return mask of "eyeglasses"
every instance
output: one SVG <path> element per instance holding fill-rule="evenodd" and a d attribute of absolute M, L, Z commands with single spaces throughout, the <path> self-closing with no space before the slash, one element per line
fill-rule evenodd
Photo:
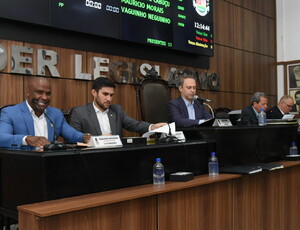
<path fill-rule="evenodd" d="M 291 108 L 295 105 L 290 105 L 285 102 L 284 103 L 290 108 Z"/>

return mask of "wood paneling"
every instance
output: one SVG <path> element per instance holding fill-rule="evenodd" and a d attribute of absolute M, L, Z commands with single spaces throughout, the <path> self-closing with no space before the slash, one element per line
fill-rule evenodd
<path fill-rule="evenodd" d="M 208 185 L 170 193 L 163 194 L 158 197 L 158 229 L 171 230 L 215 230 L 232 229 L 233 225 L 232 219 L 233 215 L 233 209 L 232 205 L 233 199 L 233 192 L 232 181 Z"/>
<path fill-rule="evenodd" d="M 163 186 L 146 185 L 56 200 L 33 204 L 24 205 L 19 207 L 19 224 L 20 230 L 53 230 L 85 229 L 106 230 L 116 229 L 127 230 L 139 230 L 143 229 L 150 230 L 231 230 L 264 230 L 268 229 L 277 230 L 298 230 L 300 222 L 299 216 L 300 206 L 299 181 L 300 171 L 299 162 L 292 161 L 288 162 L 281 162 L 285 168 L 278 170 L 250 175 L 222 174 L 216 177 L 205 175 L 196 176 L 193 180 L 185 182 L 168 182 Z"/>
<path fill-rule="evenodd" d="M 214 1 L 214 42 L 221 45 L 233 47 L 233 39 L 234 33 L 233 28 L 234 24 L 233 11 L 233 5 L 228 3 L 228 2 L 221 0 L 217 1 Z M 215 49 L 214 53 L 215 55 L 218 53 Z"/>
<path fill-rule="evenodd" d="M 28 229 L 33 230 L 37 229 L 50 230 L 56 229 L 65 230 L 78 230 L 89 229 L 122 230 L 156 230 L 156 218 L 155 201 L 154 197 L 147 198 L 137 199 L 93 208 L 86 210 L 70 212 L 62 215 L 55 215 L 48 218 L 36 218 L 32 215 L 25 213 L 20 215 L 20 222 L 25 223 L 20 229 Z"/>
<path fill-rule="evenodd" d="M 287 184 L 285 179 L 290 172 L 288 170 L 284 171 L 277 171 L 250 176 L 246 176 L 235 181 L 236 185 L 234 205 L 235 213 L 235 221 L 237 229 L 251 230 L 254 229 L 268 229 L 281 230 L 286 229 L 285 214 L 285 210 L 288 191 L 286 189 Z"/>
<path fill-rule="evenodd" d="M 239 7 L 235 7 L 234 10 L 234 47 L 242 50 L 255 52 L 255 48 L 256 42 L 259 38 L 257 35 L 256 16 L 258 15 L 253 12 Z"/>
<path fill-rule="evenodd" d="M 286 213 L 285 220 L 286 226 L 285 226 L 287 230 L 294 229 L 299 229 L 300 223 L 300 218 L 298 218 L 300 209 L 300 197 L 299 193 L 300 189 L 299 178 L 298 176 L 300 172 L 300 168 L 296 167 L 292 168 L 289 168 L 289 172 L 286 172 L 286 174 L 284 177 L 286 194 L 284 194 L 284 198 L 288 200 L 284 207 L 284 213 Z"/>
<path fill-rule="evenodd" d="M 275 11 L 276 7 L 275 3 L 276 4 L 275 0 L 228 0 L 226 1 L 231 2 L 244 8 L 251 9 L 249 10 L 255 11 L 259 13 L 267 16 L 273 18 L 275 18 L 276 13 Z"/>
<path fill-rule="evenodd" d="M 51 96 L 51 106 L 66 110 L 75 106 L 77 106 L 85 104 L 87 100 L 87 82 L 85 81 L 77 81 L 65 79 L 50 78 L 51 90 L 52 91 Z M 25 93 L 28 83 L 28 78 L 26 75 L 24 78 L 24 91 Z"/>
<path fill-rule="evenodd" d="M 203 225 L 207 227 L 204 229 L 211 229 L 212 225 L 210 215 L 212 213 L 211 206 L 211 195 L 209 186 L 202 186 L 204 187 L 191 188 L 191 189 L 159 195 L 158 200 L 158 229 L 171 230 L 179 230 L 183 229 L 188 230 L 198 230 L 203 229 Z"/>
<path fill-rule="evenodd" d="M 221 80 L 220 87 L 220 91 L 235 92 L 236 92 L 236 84 L 235 86 L 236 80 L 235 82 L 236 77 L 234 73 L 234 70 L 236 67 L 234 60 L 234 50 L 231 48 L 223 46 L 217 45 L 215 45 L 215 54 L 210 63 L 210 71 L 213 72 L 218 73 Z"/>
<path fill-rule="evenodd" d="M 23 100 L 24 96 L 23 85 L 23 76 L 19 75 L 0 74 L 0 94 L 1 92 L 0 101 L 0 105 L 12 104 L 16 104 Z"/>

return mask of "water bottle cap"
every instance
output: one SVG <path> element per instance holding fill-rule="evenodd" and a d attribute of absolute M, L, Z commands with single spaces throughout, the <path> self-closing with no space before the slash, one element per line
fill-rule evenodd
<path fill-rule="evenodd" d="M 295 145 L 297 143 L 293 142 L 292 141 L 292 145 Z"/>
<path fill-rule="evenodd" d="M 212 152 L 211 155 L 216 155 L 215 152 Z"/>
<path fill-rule="evenodd" d="M 156 162 L 161 162 L 161 159 L 160 158 L 156 158 Z"/>
<path fill-rule="evenodd" d="M 264 111 L 264 109 L 262 108 L 260 108 L 260 111 Z"/>

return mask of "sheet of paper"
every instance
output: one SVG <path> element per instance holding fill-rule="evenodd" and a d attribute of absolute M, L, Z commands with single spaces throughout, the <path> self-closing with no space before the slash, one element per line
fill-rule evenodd
<path fill-rule="evenodd" d="M 154 130 L 152 130 L 149 132 L 143 134 L 142 137 L 144 137 L 148 138 L 152 135 L 156 133 L 162 133 L 169 134 L 171 129 L 171 133 L 173 136 L 176 132 L 175 122 L 173 122 L 168 125 L 168 124 Z"/>
<path fill-rule="evenodd" d="M 287 120 L 295 118 L 294 117 L 294 115 L 292 114 L 284 114 L 282 118 L 282 120 Z"/>

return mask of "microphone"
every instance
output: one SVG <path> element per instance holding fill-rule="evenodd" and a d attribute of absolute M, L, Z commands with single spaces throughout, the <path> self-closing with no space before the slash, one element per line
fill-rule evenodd
<path fill-rule="evenodd" d="M 181 141 L 177 138 L 178 137 L 172 135 L 171 128 L 169 124 L 167 123 L 169 128 L 169 132 L 168 135 L 167 135 L 164 137 L 160 137 L 158 141 L 160 143 L 177 143 Z"/>
<path fill-rule="evenodd" d="M 43 148 L 45 150 L 63 150 L 67 149 L 67 146 L 59 141 L 57 141 L 57 138 L 56 127 L 54 123 L 46 113 L 45 110 L 42 109 L 38 103 L 38 101 L 37 99 L 33 99 L 33 101 L 44 115 L 45 115 L 46 119 L 48 119 L 50 123 L 53 128 L 54 134 L 54 141 L 53 141 L 49 144 L 44 145 Z"/>
<path fill-rule="evenodd" d="M 212 100 L 205 98 L 201 98 L 197 95 L 194 95 L 193 100 L 198 100 L 202 102 L 212 102 Z"/>

